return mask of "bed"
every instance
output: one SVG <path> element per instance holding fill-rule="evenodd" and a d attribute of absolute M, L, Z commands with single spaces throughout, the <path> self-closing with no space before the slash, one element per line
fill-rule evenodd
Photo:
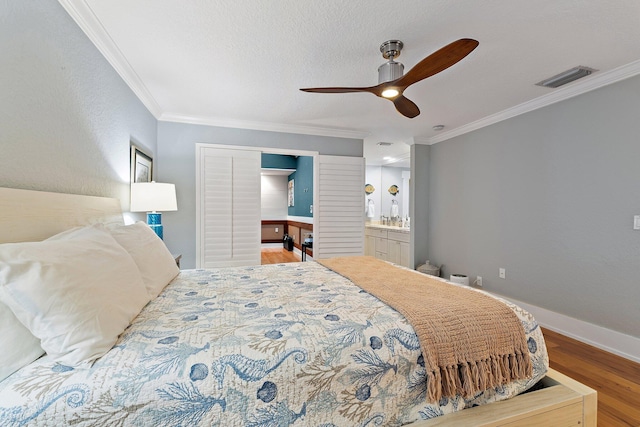
<path fill-rule="evenodd" d="M 529 314 L 511 305 L 523 325 L 533 366 L 531 376 L 469 396 L 442 397 L 436 402 L 426 401 L 424 362 L 412 328 L 404 317 L 327 267 L 314 262 L 255 267 L 239 267 L 211 270 L 184 270 L 134 317 L 110 350 L 87 366 L 71 366 L 51 360 L 50 354 L 40 357 L 0 382 L 0 425 L 312 425 L 316 426 L 369 425 L 549 425 L 595 425 L 595 392 L 547 367 L 548 363 L 540 328 Z M 73 227 L 91 224 L 122 224 L 119 201 L 112 199 L 0 188 L 0 243 L 40 241 Z"/>

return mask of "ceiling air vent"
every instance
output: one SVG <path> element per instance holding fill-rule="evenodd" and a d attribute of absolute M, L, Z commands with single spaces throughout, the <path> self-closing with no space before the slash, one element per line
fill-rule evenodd
<path fill-rule="evenodd" d="M 377 145 L 380 146 L 390 146 L 394 143 L 388 142 L 378 142 Z"/>
<path fill-rule="evenodd" d="M 590 75 L 592 72 L 599 71 L 592 68 L 581 66 L 579 66 L 566 71 L 544 80 L 535 84 L 544 87 L 556 88 L 574 81 L 581 78 Z"/>

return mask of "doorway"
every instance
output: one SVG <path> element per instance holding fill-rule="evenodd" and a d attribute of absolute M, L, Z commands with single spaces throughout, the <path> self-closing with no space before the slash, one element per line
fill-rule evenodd
<path fill-rule="evenodd" d="M 316 152 L 300 152 L 296 150 L 231 146 L 196 143 L 196 268 L 210 268 L 232 266 L 260 265 L 261 231 L 260 187 L 261 153 L 294 155 L 299 154 L 313 156 L 313 218 L 313 252 L 315 258 L 328 258 L 338 256 L 362 255 L 364 251 L 364 204 L 361 197 L 364 186 L 364 157 L 352 157 L 320 155 Z"/>
<path fill-rule="evenodd" d="M 262 152 L 261 175 L 261 263 L 300 262 L 304 242 L 312 241 L 313 229 L 313 214 L 314 192 L 313 177 L 314 173 L 313 166 L 314 161 L 312 156 L 277 154 Z"/>

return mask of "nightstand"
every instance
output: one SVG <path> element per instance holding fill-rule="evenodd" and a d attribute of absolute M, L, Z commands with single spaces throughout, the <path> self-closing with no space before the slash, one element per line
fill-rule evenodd
<path fill-rule="evenodd" d="M 172 256 L 173 256 L 177 266 L 180 268 L 180 262 L 182 255 L 180 254 L 172 254 Z"/>

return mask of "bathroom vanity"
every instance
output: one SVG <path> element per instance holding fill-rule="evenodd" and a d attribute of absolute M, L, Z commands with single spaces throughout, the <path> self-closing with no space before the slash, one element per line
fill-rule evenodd
<path fill-rule="evenodd" d="M 414 268 L 410 264 L 410 233 L 408 228 L 400 227 L 391 225 L 371 224 L 365 225 L 365 255 L 373 256 L 377 258 L 410 268 Z"/>

